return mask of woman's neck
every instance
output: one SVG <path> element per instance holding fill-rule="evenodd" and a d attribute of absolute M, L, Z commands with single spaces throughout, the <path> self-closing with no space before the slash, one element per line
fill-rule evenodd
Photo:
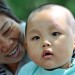
<path fill-rule="evenodd" d="M 14 63 L 6 65 L 10 71 L 11 71 L 14 75 L 18 67 L 19 63 Z"/>

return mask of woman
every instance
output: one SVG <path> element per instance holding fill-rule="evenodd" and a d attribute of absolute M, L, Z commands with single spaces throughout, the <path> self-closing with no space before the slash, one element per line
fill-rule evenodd
<path fill-rule="evenodd" d="M 0 0 L 0 75 L 17 75 L 18 70 L 19 72 L 20 67 L 24 66 L 22 65 L 28 62 L 29 60 L 29 58 L 27 58 L 27 54 L 26 56 L 25 51 L 23 47 L 24 35 L 23 30 L 22 32 L 21 28 L 24 28 L 25 28 L 25 24 L 20 22 L 18 18 L 16 18 L 16 17 L 12 12 L 9 7 L 5 4 L 4 0 Z M 23 27 L 22 26 L 22 24 L 23 24 Z"/>

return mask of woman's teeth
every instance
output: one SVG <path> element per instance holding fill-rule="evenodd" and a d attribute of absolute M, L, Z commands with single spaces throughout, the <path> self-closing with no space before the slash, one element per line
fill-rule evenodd
<path fill-rule="evenodd" d="M 19 51 L 16 47 L 16 49 L 12 51 L 9 55 L 6 56 L 8 57 L 16 57 L 19 53 Z"/>
<path fill-rule="evenodd" d="M 18 51 L 16 49 L 12 51 L 9 55 L 10 56 L 16 53 Z"/>

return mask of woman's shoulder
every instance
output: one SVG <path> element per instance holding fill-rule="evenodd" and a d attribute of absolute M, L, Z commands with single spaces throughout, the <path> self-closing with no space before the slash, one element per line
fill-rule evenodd
<path fill-rule="evenodd" d="M 7 71 L 7 70 L 3 64 L 0 64 L 0 75 L 4 75 L 2 74 L 6 75 Z"/>

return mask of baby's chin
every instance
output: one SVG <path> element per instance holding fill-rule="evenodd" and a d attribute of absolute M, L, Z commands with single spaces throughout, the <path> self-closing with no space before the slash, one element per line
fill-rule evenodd
<path fill-rule="evenodd" d="M 58 66 L 54 66 L 44 67 L 45 70 L 50 70 L 61 69 L 65 69 L 69 68 L 69 65 L 56 65 Z"/>
<path fill-rule="evenodd" d="M 48 65 L 44 65 L 46 66 L 41 66 L 46 70 L 54 70 L 59 68 L 63 69 L 62 66 L 64 65 L 52 65 L 54 66 L 50 65 L 52 66 Z"/>
<path fill-rule="evenodd" d="M 46 70 L 50 71 L 55 70 L 60 68 L 62 67 L 54 67 L 52 68 L 43 68 Z"/>

